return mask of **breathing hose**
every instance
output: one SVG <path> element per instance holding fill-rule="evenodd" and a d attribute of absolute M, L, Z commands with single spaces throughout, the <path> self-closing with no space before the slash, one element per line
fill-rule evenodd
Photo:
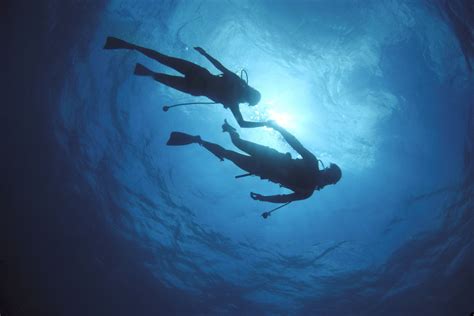
<path fill-rule="evenodd" d="M 176 107 L 187 105 L 204 104 L 217 104 L 217 102 L 189 102 L 185 103 L 181 103 L 168 106 L 163 106 L 163 111 L 166 112 L 171 108 Z"/>

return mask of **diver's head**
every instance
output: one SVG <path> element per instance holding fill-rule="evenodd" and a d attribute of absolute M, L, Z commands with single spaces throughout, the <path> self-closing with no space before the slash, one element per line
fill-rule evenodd
<path fill-rule="evenodd" d="M 321 184 L 319 188 L 321 188 L 327 185 L 331 184 L 335 184 L 340 180 L 342 176 L 342 172 L 340 168 L 336 164 L 332 163 L 329 166 L 321 171 Z"/>
<path fill-rule="evenodd" d="M 259 102 L 261 98 L 261 94 L 255 89 L 249 86 L 247 86 L 246 91 L 246 98 L 249 105 L 250 106 L 255 106 Z"/>

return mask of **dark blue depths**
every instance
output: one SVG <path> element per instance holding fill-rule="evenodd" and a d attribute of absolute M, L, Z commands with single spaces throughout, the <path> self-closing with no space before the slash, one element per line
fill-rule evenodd
<path fill-rule="evenodd" d="M 0 313 L 7 315 L 467 315 L 474 310 L 473 188 L 474 176 L 474 96 L 472 66 L 474 51 L 474 9 L 470 1 L 96 1 L 2 2 L 2 75 L 2 202 L 0 226 Z M 254 178 L 234 179 L 241 171 L 226 161 L 222 163 L 198 147 L 169 148 L 164 145 L 171 130 L 182 130 L 231 147 L 219 128 L 224 119 L 234 120 L 222 107 L 195 106 L 162 113 L 161 106 L 194 99 L 131 73 L 137 61 L 159 72 L 168 70 L 133 52 L 101 50 L 107 35 L 114 35 L 210 67 L 191 47 L 201 45 L 233 70 L 247 69 L 250 83 L 262 92 L 262 101 L 254 108 L 243 110 L 245 117 L 257 120 L 275 119 L 290 130 L 325 163 L 336 161 L 345 173 L 340 183 L 316 193 L 311 199 L 293 204 L 264 220 L 258 215 L 272 205 L 250 200 L 249 191 L 270 194 L 284 192 L 281 188 Z M 285 151 L 289 150 L 275 132 L 264 128 L 241 132 L 244 137 Z"/>

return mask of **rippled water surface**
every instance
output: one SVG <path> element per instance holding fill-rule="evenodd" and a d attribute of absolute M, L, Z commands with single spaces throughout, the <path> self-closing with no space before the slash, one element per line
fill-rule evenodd
<path fill-rule="evenodd" d="M 474 272 L 473 213 L 474 97 L 472 65 L 474 54 L 474 7 L 471 1 L 235 1 L 79 1 L 7 2 L 2 12 L 6 74 L 4 78 L 2 181 L 3 202 L 1 223 L 2 251 L 0 265 L 2 289 L 1 311 L 9 315 L 406 315 L 466 315 L 473 311 Z M 342 180 L 307 199 L 287 206 L 265 220 L 259 215 L 274 205 L 251 200 L 248 193 L 279 194 L 286 191 L 273 184 L 253 177 L 233 178 L 243 172 L 229 162 L 221 162 L 199 146 L 165 147 L 170 131 L 181 130 L 231 148 L 231 141 L 220 131 L 224 118 L 236 126 L 230 111 L 216 105 L 195 105 L 162 112 L 162 105 L 208 99 L 195 98 L 132 73 L 137 61 L 158 72 L 172 73 L 169 69 L 133 51 L 101 49 L 109 34 L 202 65 L 217 75 L 218 71 L 192 48 L 200 45 L 232 71 L 247 70 L 249 83 L 261 92 L 263 98 L 256 107 L 241 106 L 244 117 L 253 120 L 277 120 L 325 163 L 337 162 L 343 170 Z M 244 138 L 295 154 L 278 134 L 267 128 L 239 130 Z"/>

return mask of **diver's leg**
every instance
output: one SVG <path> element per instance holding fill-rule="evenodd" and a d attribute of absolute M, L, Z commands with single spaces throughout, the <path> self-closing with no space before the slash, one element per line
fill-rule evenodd
<path fill-rule="evenodd" d="M 167 142 L 167 146 L 177 146 L 186 145 L 194 143 L 200 144 L 202 146 L 221 160 L 227 159 L 231 161 L 236 165 L 242 169 L 248 172 L 253 172 L 255 169 L 255 162 L 253 158 L 230 150 L 227 150 L 220 145 L 202 140 L 200 136 L 193 136 L 185 133 L 179 132 L 172 132 L 168 141 Z"/>
<path fill-rule="evenodd" d="M 195 93 L 191 87 L 191 86 L 186 77 L 174 76 L 161 73 L 156 73 L 153 75 L 153 79 L 168 86 L 185 93 L 190 94 L 195 96 L 200 95 Z"/>
<path fill-rule="evenodd" d="M 117 38 L 113 37 L 108 37 L 103 49 L 126 49 L 135 50 L 141 53 L 150 58 L 154 59 L 162 64 L 172 68 L 181 73 L 185 75 L 190 74 L 195 74 L 206 69 L 186 60 L 165 55 L 154 50 L 148 48 L 133 44 Z"/>
<path fill-rule="evenodd" d="M 191 89 L 191 85 L 187 77 L 174 76 L 161 73 L 153 72 L 153 71 L 138 63 L 137 62 L 134 73 L 135 75 L 152 77 L 154 80 L 164 84 L 168 86 L 188 94 L 196 95 L 196 93 Z"/>
<path fill-rule="evenodd" d="M 186 60 L 178 58 L 165 55 L 154 50 L 136 45 L 133 45 L 133 49 L 145 55 L 146 56 L 155 60 L 162 64 L 174 69 L 184 75 L 195 74 L 201 72 L 204 68 Z"/>
<path fill-rule="evenodd" d="M 235 165 L 244 170 L 251 173 L 255 172 L 256 166 L 255 160 L 252 157 L 245 155 L 229 150 L 228 150 L 217 144 L 205 141 L 201 141 L 201 145 L 220 159 L 222 160 L 227 159 L 233 162 Z"/>
<path fill-rule="evenodd" d="M 269 148 L 265 146 L 241 139 L 240 136 L 232 126 L 225 121 L 222 127 L 223 131 L 224 132 L 228 132 L 230 136 L 232 142 L 236 147 L 252 156 L 254 156 L 269 150 Z"/>

